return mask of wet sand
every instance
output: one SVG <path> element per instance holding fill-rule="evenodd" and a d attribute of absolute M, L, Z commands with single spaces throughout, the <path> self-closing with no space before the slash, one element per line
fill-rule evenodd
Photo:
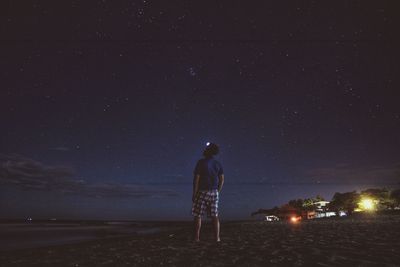
<path fill-rule="evenodd" d="M 161 230 L 150 223 L 120 222 L 99 222 L 67 222 L 69 223 L 50 222 L 0 223 L 0 252 L 7 251 L 44 247 L 67 244 L 80 243 L 84 241 L 120 237 L 125 237 L 131 235 L 138 234 L 155 233 Z"/>
<path fill-rule="evenodd" d="M 176 223 L 158 223 L 164 230 L 158 233 L 139 234 L 115 238 L 102 239 L 74 244 L 28 249 L 21 249 L 4 252 L 0 252 L 0 266 L 400 266 L 400 216 L 379 215 L 305 221 L 295 224 L 284 222 L 226 222 L 221 225 L 221 243 L 215 243 L 212 239 L 211 224 L 207 222 L 202 232 L 202 241 L 198 243 L 192 241 L 192 227 L 190 222 Z"/>

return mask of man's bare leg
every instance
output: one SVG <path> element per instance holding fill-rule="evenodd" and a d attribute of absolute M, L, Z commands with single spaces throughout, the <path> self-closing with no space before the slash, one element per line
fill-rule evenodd
<path fill-rule="evenodd" d="M 200 216 L 196 216 L 194 217 L 195 231 L 195 240 L 196 242 L 200 241 L 200 236 L 201 222 L 201 218 Z"/>
<path fill-rule="evenodd" d="M 214 229 L 215 236 L 215 240 L 218 242 L 220 242 L 220 226 L 219 217 L 217 216 L 213 216 L 212 218 Z"/>

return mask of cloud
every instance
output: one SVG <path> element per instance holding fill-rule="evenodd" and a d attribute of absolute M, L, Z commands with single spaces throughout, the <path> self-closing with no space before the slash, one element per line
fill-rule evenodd
<path fill-rule="evenodd" d="M 56 188 L 61 188 L 74 187 L 80 185 L 82 182 L 78 180 L 74 180 L 71 178 L 74 174 L 72 169 L 64 167 L 54 166 L 46 166 L 39 162 L 17 155 L 6 155 L 0 154 L 0 184 L 9 185 L 16 185 L 26 189 L 44 189 L 44 190 Z"/>
<path fill-rule="evenodd" d="M 338 165 L 331 167 L 318 168 L 312 169 L 306 172 L 307 176 L 312 178 L 312 180 L 323 183 L 346 184 L 365 184 L 369 183 L 385 185 L 392 185 L 400 183 L 400 165 L 396 164 L 387 166 L 357 166 L 346 164 L 338 164 Z"/>
<path fill-rule="evenodd" d="M 92 183 L 88 183 L 84 180 L 74 179 L 74 171 L 70 168 L 59 166 L 47 166 L 40 162 L 14 154 L 10 155 L 0 154 L 0 185 L 15 186 L 25 190 L 30 190 L 53 191 L 68 195 L 79 195 L 89 197 L 142 198 L 145 197 L 166 197 L 175 196 L 178 194 L 171 190 L 140 185 L 128 184 L 106 183 L 98 184 Z"/>
<path fill-rule="evenodd" d="M 177 196 L 177 193 L 171 190 L 161 189 L 156 189 L 153 187 L 139 185 L 129 184 L 104 183 L 102 184 L 89 184 L 82 187 L 77 190 L 67 191 L 69 190 L 64 190 L 63 193 L 68 194 L 81 195 L 89 197 L 93 197 L 102 198 L 106 197 L 109 198 L 129 198 L 160 197 L 168 197 Z"/>

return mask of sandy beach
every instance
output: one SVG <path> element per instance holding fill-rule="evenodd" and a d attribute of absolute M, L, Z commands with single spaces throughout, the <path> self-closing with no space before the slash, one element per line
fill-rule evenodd
<path fill-rule="evenodd" d="M 191 239 L 192 227 L 191 222 L 171 223 L 154 223 L 163 230 L 157 233 L 144 233 L 112 238 L 103 238 L 74 244 L 40 247 L 28 249 L 16 249 L 0 252 L 0 266 L 7 266 L 400 266 L 400 216 L 377 215 L 304 221 L 297 224 L 282 222 L 222 222 L 221 243 L 215 243 L 212 239 L 211 226 L 209 222 L 204 225 L 201 242 L 195 243 Z"/>

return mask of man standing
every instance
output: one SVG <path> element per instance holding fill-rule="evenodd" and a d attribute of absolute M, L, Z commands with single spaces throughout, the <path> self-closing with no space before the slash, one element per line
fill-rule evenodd
<path fill-rule="evenodd" d="M 195 241 L 200 241 L 201 218 L 206 210 L 208 215 L 212 217 L 213 225 L 214 227 L 215 239 L 218 243 L 220 240 L 220 225 L 218 215 L 218 210 L 219 194 L 222 188 L 224 181 L 224 177 L 222 165 L 213 157 L 219 153 L 219 149 L 218 145 L 212 143 L 208 143 L 203 153 L 204 157 L 197 162 L 194 172 L 193 189 L 193 193 L 192 200 L 193 204 L 192 209 L 192 215 L 194 216 L 195 234 Z"/>

